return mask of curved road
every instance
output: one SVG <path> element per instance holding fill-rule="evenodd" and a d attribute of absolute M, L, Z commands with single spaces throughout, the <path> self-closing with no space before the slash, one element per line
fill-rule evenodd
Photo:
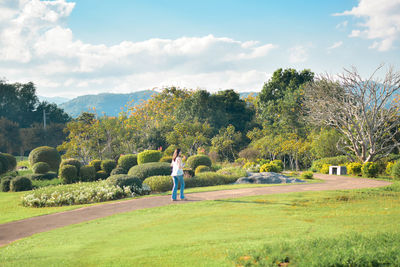
<path fill-rule="evenodd" d="M 315 174 L 315 177 L 324 180 L 326 183 L 302 184 L 291 184 L 283 186 L 248 188 L 218 191 L 187 194 L 188 201 L 184 201 L 170 202 L 170 196 L 159 196 L 129 200 L 86 207 L 70 211 L 35 217 L 13 222 L 2 224 L 0 226 L 0 246 L 4 246 L 19 239 L 30 236 L 37 233 L 43 232 L 73 224 L 75 224 L 100 218 L 123 212 L 127 212 L 140 209 L 188 203 L 193 201 L 214 200 L 259 195 L 295 192 L 333 190 L 354 189 L 378 187 L 386 186 L 391 184 L 390 182 L 359 178 L 353 178 L 341 176 L 334 176 L 319 174 Z"/>

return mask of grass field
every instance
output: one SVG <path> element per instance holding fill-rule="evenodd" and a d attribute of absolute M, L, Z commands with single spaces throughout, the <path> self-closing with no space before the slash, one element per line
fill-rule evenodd
<path fill-rule="evenodd" d="M 381 266 L 386 262 L 388 266 L 400 266 L 400 228 L 398 224 L 400 220 L 400 183 L 385 188 L 342 191 L 309 192 L 260 196 L 226 200 L 197 202 L 129 212 L 36 235 L 19 241 L 0 249 L 0 262 L 2 266 L 221 266 L 261 264 L 267 266 L 278 266 L 279 261 L 288 261 L 294 266 L 325 266 L 333 262 L 332 266 Z M 340 249 L 335 249 L 334 244 L 340 245 Z"/>

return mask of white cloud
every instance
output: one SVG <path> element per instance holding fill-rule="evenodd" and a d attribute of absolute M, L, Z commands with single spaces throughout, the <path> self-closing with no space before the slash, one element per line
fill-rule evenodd
<path fill-rule="evenodd" d="M 330 50 L 338 48 L 343 45 L 343 42 L 341 41 L 337 41 L 339 42 L 335 42 L 335 43 L 326 49 Z"/>
<path fill-rule="evenodd" d="M 151 39 L 140 42 L 124 41 L 116 45 L 110 46 L 85 43 L 75 38 L 71 29 L 65 27 L 64 22 L 76 4 L 60 0 L 54 1 L 22 0 L 18 1 L 0 0 L 0 68 L 8 80 L 21 82 L 32 81 L 36 83 L 41 94 L 70 96 L 77 94 L 121 90 L 125 92 L 177 84 L 183 86 L 193 88 L 201 87 L 213 90 L 220 88 L 233 88 L 239 90 L 255 90 L 261 88 L 266 78 L 263 72 L 265 59 L 277 45 L 273 44 L 262 44 L 255 40 L 239 41 L 229 38 L 210 35 L 199 37 L 183 37 L 175 39 Z"/>
<path fill-rule="evenodd" d="M 371 48 L 375 48 L 381 51 L 386 51 L 392 49 L 395 45 L 394 43 L 399 39 L 400 33 L 400 0 L 382 0 L 378 1 L 374 0 L 359 0 L 358 6 L 354 7 L 350 10 L 335 14 L 337 16 L 354 16 L 358 18 L 362 18 L 364 22 L 360 24 L 361 30 L 359 29 L 353 30 L 349 36 L 352 37 L 360 37 L 370 39 L 375 41 Z"/>
<path fill-rule="evenodd" d="M 347 27 L 348 23 L 347 19 L 346 21 L 344 21 L 336 25 L 336 29 L 345 29 Z"/>
<path fill-rule="evenodd" d="M 289 62 L 292 63 L 298 63 L 307 61 L 308 57 L 308 52 L 306 47 L 304 46 L 299 45 L 289 49 Z"/>

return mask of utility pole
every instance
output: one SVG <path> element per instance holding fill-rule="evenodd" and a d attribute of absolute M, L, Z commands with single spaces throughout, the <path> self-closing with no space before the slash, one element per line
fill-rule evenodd
<path fill-rule="evenodd" d="M 44 108 L 43 110 L 43 120 L 44 136 L 44 144 L 47 145 L 47 139 L 46 124 L 46 115 L 47 117 L 48 113 L 47 114 Z"/>

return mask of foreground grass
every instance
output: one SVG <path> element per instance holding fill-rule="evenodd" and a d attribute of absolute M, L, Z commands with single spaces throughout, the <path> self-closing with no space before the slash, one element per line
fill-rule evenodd
<path fill-rule="evenodd" d="M 327 247 L 338 242 L 347 248 L 337 251 L 338 257 L 345 258 L 353 253 L 359 257 L 369 253 L 382 252 L 389 266 L 398 266 L 400 230 L 398 226 L 400 219 L 400 185 L 397 183 L 386 188 L 345 191 L 327 191 L 258 196 L 215 201 L 196 202 L 134 211 L 35 235 L 7 246 L 0 249 L 0 263 L 4 266 L 188 266 L 216 266 L 249 265 L 263 262 L 254 260 L 259 256 L 265 259 L 269 256 L 277 254 L 285 259 L 301 251 L 309 250 L 316 253 L 306 253 L 302 259 L 307 265 L 300 263 L 296 266 L 329 266 L 330 255 Z M 350 266 L 365 266 L 360 261 Z M 296 265 L 296 256 L 288 261 Z M 272 266 L 278 266 L 275 261 Z M 319 260 L 323 256 L 324 261 Z"/>

